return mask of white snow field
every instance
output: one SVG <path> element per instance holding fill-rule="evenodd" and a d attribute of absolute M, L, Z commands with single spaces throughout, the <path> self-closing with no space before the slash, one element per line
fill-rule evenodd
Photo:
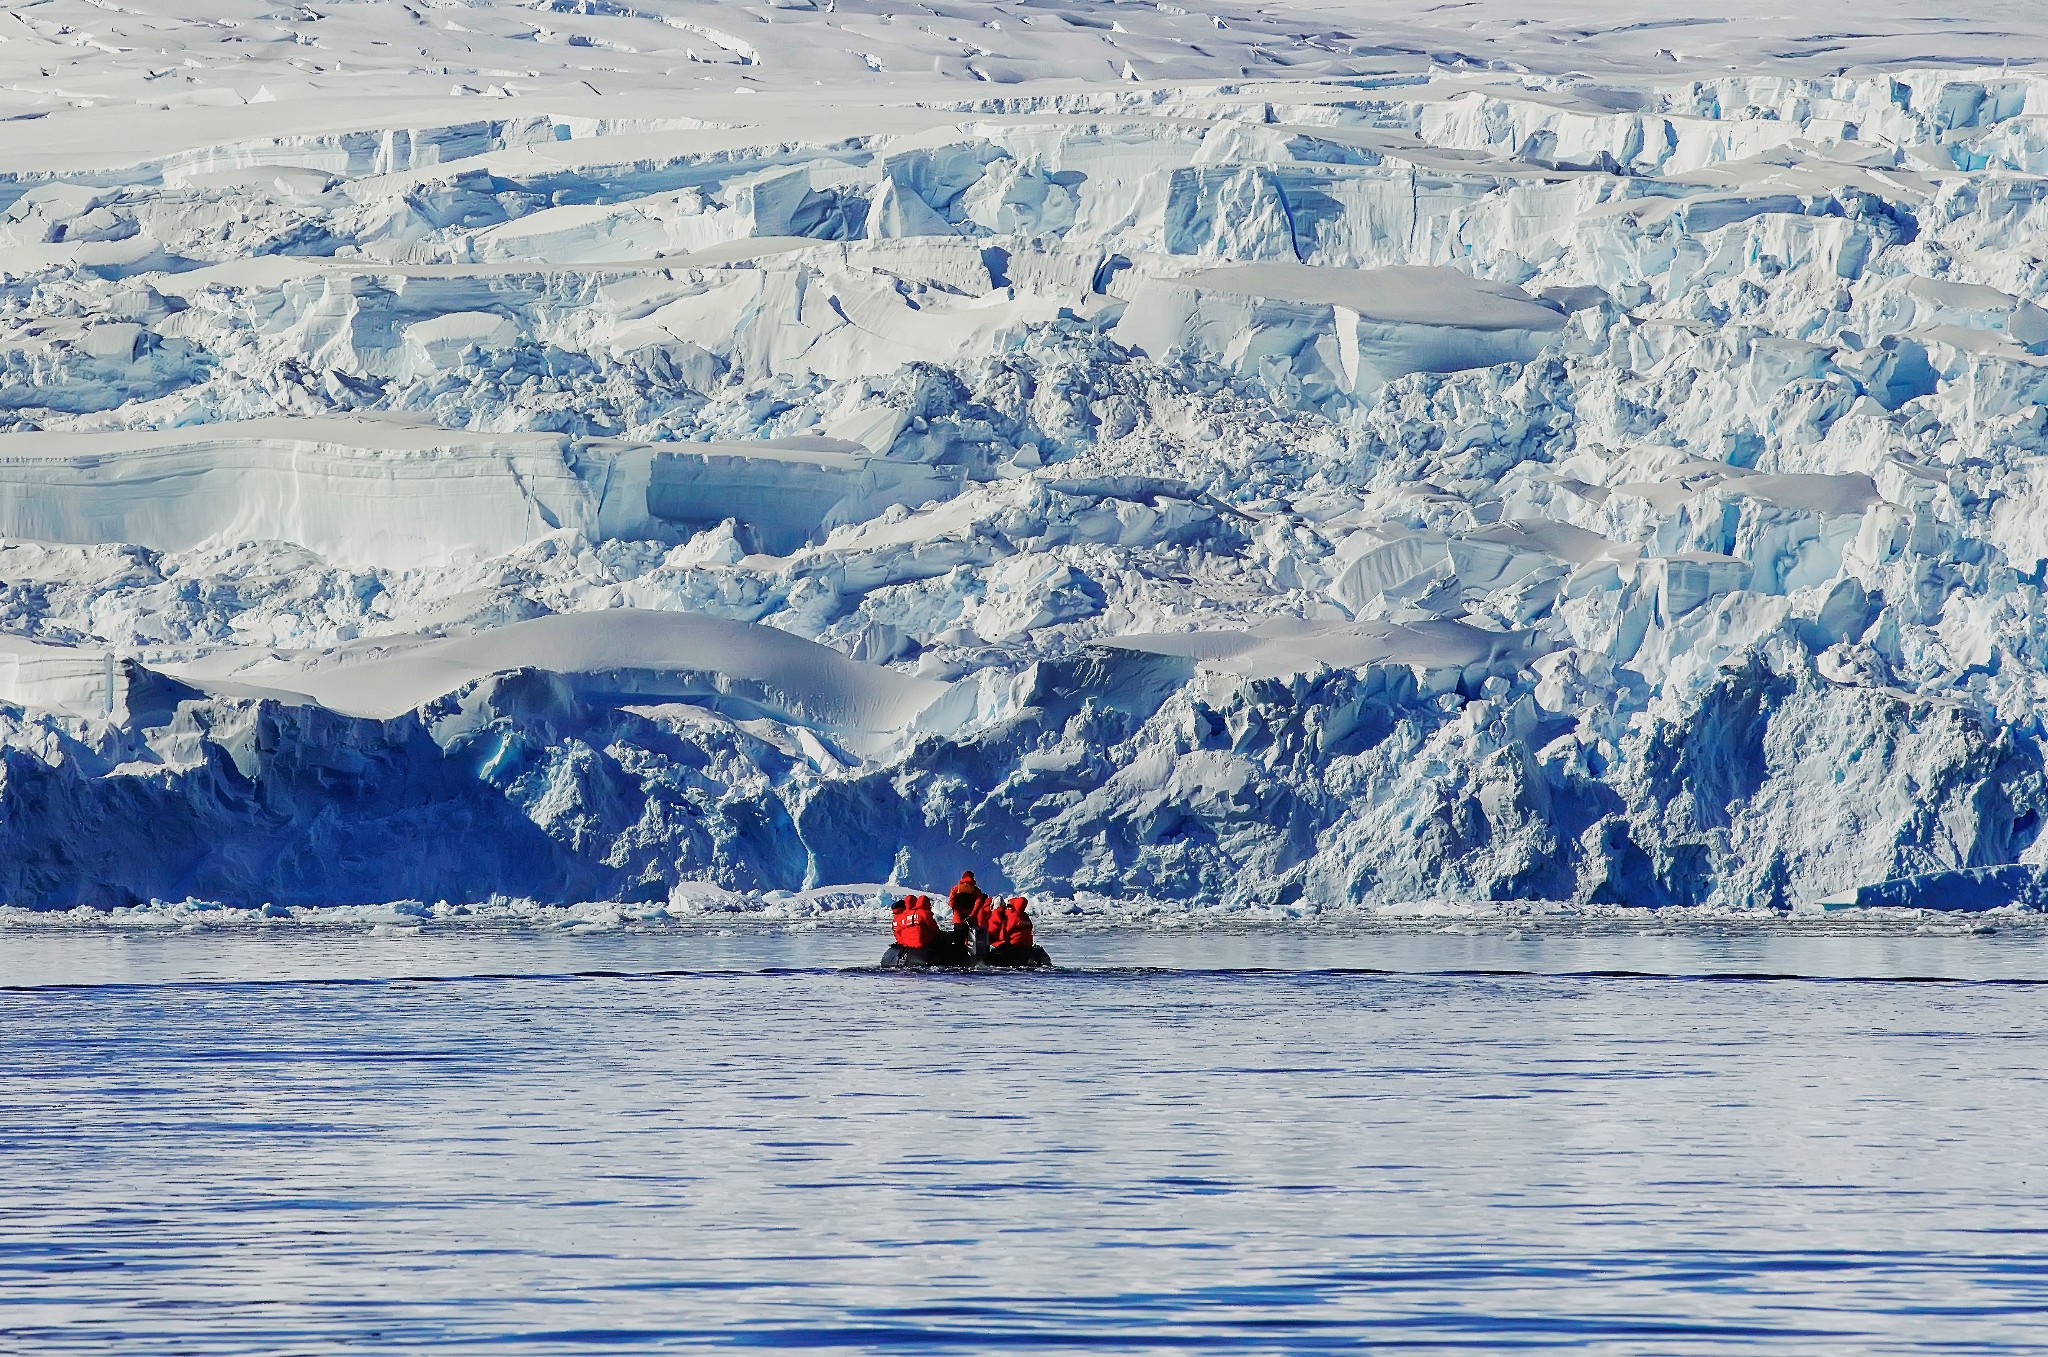
<path fill-rule="evenodd" d="M 2048 7 L 2031 4 L 1543 4 L 978 2 L 24 0 L 0 17 L 0 902 L 43 909 L 191 898 L 293 908 L 413 898 L 654 901 L 985 872 L 1026 891 L 1308 911 L 1441 899 L 1731 907 L 1984 902 L 2041 896 L 2048 649 Z"/>

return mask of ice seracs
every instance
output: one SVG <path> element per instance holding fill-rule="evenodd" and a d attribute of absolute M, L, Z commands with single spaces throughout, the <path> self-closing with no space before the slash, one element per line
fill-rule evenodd
<path fill-rule="evenodd" d="M 1530 359 L 1567 320 L 1560 310 L 1543 306 L 1512 285 L 1488 284 L 1450 267 L 1320 268 L 1288 263 L 1254 262 L 1147 280 L 1136 289 L 1113 334 L 1141 353 L 1156 357 L 1191 351 L 1257 379 L 1274 369 L 1300 381 L 1308 398 L 1377 391 L 1393 378 L 1415 372 L 1453 372 Z"/>
<path fill-rule="evenodd" d="M 2006 14 L 2002 39 L 1875 0 L 1849 36 L 1773 10 L 1673 34 L 1604 8 L 1146 7 L 1077 0 L 906 17 L 879 5 L 471 5 L 453 29 L 387 6 L 150 15 L 50 0 L 5 20 L 0 95 L 0 896 L 36 907 L 187 897 L 314 904 L 408 897 L 634 898 L 947 875 L 963 852 L 1023 889 L 1318 910 L 1447 896 L 1754 907 L 1981 893 L 2042 857 L 2048 277 L 2027 242 L 2040 233 L 2048 25 Z"/>

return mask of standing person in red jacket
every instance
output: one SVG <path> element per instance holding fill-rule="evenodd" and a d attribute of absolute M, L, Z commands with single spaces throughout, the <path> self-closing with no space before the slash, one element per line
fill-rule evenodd
<path fill-rule="evenodd" d="M 956 949 L 965 957 L 974 960 L 984 959 L 987 951 L 988 910 L 992 902 L 979 888 L 971 870 L 964 872 L 949 894 L 948 901 L 955 926 L 953 937 Z"/>

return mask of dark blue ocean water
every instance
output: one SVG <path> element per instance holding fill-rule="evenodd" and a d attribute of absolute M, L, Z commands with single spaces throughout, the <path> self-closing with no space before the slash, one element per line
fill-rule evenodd
<path fill-rule="evenodd" d="M 1054 974 L 941 977 L 864 972 L 881 942 L 849 931 L 669 929 L 578 934 L 532 929 L 0 930 L 0 1351 L 11 1353 L 645 1352 L 679 1350 L 1272 1352 L 1566 1349 L 1599 1353 L 2042 1353 L 2048 1342 L 2048 935 L 2024 924 L 1994 931 L 1545 924 L 1380 932 L 1104 933 L 1047 940 L 1066 967 Z"/>

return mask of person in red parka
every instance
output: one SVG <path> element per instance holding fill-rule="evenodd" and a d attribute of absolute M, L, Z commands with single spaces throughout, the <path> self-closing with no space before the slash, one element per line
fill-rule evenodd
<path fill-rule="evenodd" d="M 989 909 L 993 902 L 977 885 L 972 870 L 964 872 L 949 894 L 948 901 L 955 927 L 953 935 L 955 948 L 963 955 L 973 959 L 980 959 L 986 955 Z"/>
<path fill-rule="evenodd" d="M 947 940 L 934 915 L 930 898 L 922 895 L 904 897 L 892 906 L 893 924 L 893 941 L 898 945 L 933 956 L 945 947 Z"/>
<path fill-rule="evenodd" d="M 1033 963 L 1035 950 L 1032 923 L 1027 911 L 1027 900 L 1022 897 L 1011 897 L 1006 903 L 991 903 L 987 912 L 989 945 L 987 958 L 992 964 L 1027 965 Z"/>

